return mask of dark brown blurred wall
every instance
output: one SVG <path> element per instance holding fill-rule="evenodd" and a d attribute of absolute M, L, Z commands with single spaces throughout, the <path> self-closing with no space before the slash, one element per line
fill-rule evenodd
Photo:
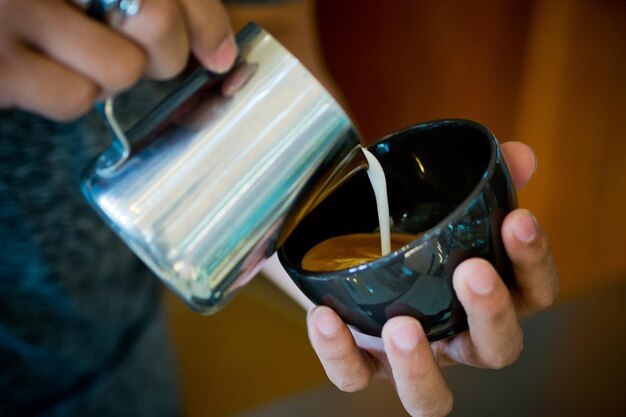
<path fill-rule="evenodd" d="M 491 125 L 503 134 L 511 134 L 518 101 L 529 19 L 529 2 L 479 1 L 429 1 L 319 0 L 319 18 L 323 48 L 328 65 L 351 105 L 363 135 L 372 140 L 399 128 L 421 121 L 445 117 L 469 117 Z"/>
<path fill-rule="evenodd" d="M 534 179 L 520 194 L 520 203 L 534 211 L 550 235 L 562 275 L 563 295 L 571 296 L 599 286 L 605 286 L 626 276 L 625 233 L 626 183 L 626 0 L 481 0 L 318 0 L 318 16 L 326 61 L 345 96 L 363 135 L 370 141 L 416 122 L 437 118 L 458 117 L 474 119 L 490 127 L 501 140 L 521 140 L 533 146 L 539 156 L 539 169 Z M 207 318 L 195 314 L 167 291 L 167 303 L 180 365 L 185 416 L 228 416 L 327 381 L 306 337 L 304 313 L 266 281 L 256 280 L 221 313 Z M 304 49 L 280 35 L 285 20 L 271 11 L 256 20 L 265 27 L 277 27 L 272 33 L 294 52 Z M 237 29 L 247 21 L 247 16 L 233 15 Z M 306 64 L 310 57 L 300 56 Z"/>
<path fill-rule="evenodd" d="M 533 180 L 520 194 L 520 204 L 533 210 L 550 235 L 562 276 L 562 295 L 568 296 L 626 278 L 626 224 L 626 96 L 626 0 L 551 0 L 517 1 L 493 0 L 435 1 L 317 0 L 322 45 L 329 68 L 346 97 L 363 136 L 370 141 L 416 122 L 440 118 L 458 117 L 476 120 L 490 127 L 501 140 L 520 140 L 534 147 L 539 159 L 539 169 Z"/>

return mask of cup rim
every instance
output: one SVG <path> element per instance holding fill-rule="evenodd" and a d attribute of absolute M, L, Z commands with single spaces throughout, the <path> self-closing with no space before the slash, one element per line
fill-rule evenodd
<path fill-rule="evenodd" d="M 417 239 L 386 255 L 363 264 L 343 269 L 331 271 L 310 271 L 300 267 L 296 268 L 290 263 L 290 268 L 295 270 L 300 274 L 305 273 L 307 279 L 315 280 L 326 279 L 333 277 L 348 275 L 356 272 L 391 263 L 399 257 L 423 244 L 436 232 L 440 230 L 453 219 L 458 217 L 483 191 L 493 176 L 499 158 L 505 164 L 504 160 L 500 156 L 500 147 L 494 134 L 484 125 L 467 119 L 457 118 L 439 119 L 418 123 L 404 128 L 383 137 L 377 141 L 366 146 L 368 150 L 411 130 L 426 130 L 445 125 L 462 125 L 474 128 L 484 133 L 489 141 L 490 151 L 489 161 L 481 178 L 467 196 L 449 213 L 433 226 L 421 233 Z"/>

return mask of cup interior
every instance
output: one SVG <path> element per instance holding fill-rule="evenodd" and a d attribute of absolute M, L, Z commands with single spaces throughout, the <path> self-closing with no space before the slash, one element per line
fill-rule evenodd
<path fill-rule="evenodd" d="M 477 193 L 485 182 L 495 163 L 496 146 L 492 138 L 481 125 L 447 121 L 428 123 L 395 133 L 368 147 L 382 165 L 386 178 L 392 232 L 419 235 L 435 227 L 457 209 L 471 202 L 473 194 Z M 375 196 L 366 173 L 363 169 L 347 180 L 301 221 L 280 249 L 282 261 L 296 270 L 302 271 L 301 263 L 304 256 L 314 245 L 333 237 L 356 233 L 373 233 L 379 228 Z M 328 273 L 304 271 L 309 276 L 324 276 Z M 372 262 L 383 262 L 395 254 L 388 256 Z"/>

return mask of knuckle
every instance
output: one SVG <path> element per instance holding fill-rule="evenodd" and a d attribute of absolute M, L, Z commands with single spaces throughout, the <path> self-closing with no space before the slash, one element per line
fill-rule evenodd
<path fill-rule="evenodd" d="M 336 377 L 331 379 L 338 389 L 344 392 L 349 393 L 354 393 L 362 390 L 366 388 L 369 384 L 369 379 L 364 375 L 349 375 L 342 378 Z"/>
<path fill-rule="evenodd" d="M 550 304 L 546 305 L 549 306 L 551 305 L 556 301 L 560 291 L 560 276 L 557 268 L 553 260 L 551 264 L 552 265 L 552 269 L 549 275 L 549 282 L 550 284 L 549 286 L 548 299 L 545 301 Z"/>
<path fill-rule="evenodd" d="M 176 31 L 181 23 L 180 12 L 175 2 L 169 1 L 162 1 L 158 2 L 158 8 L 155 8 L 151 14 L 149 27 L 145 34 L 147 43 L 151 46 L 156 46 L 167 40 L 172 33 Z"/>
<path fill-rule="evenodd" d="M 419 406 L 415 406 L 413 410 L 407 410 L 411 416 L 416 417 L 443 417 L 447 416 L 452 412 L 454 404 L 454 400 L 453 396 L 450 391 L 448 391 L 440 397 L 426 405 Z"/>
<path fill-rule="evenodd" d="M 516 362 L 520 356 L 523 350 L 523 336 L 520 331 L 520 338 L 513 338 L 516 340 L 509 343 L 507 349 L 502 349 L 498 354 L 492 355 L 486 363 L 488 368 L 496 370 L 499 370 L 509 366 Z"/>
<path fill-rule="evenodd" d="M 178 55 L 177 57 L 173 57 L 169 59 L 167 65 L 163 65 L 157 70 L 153 68 L 150 74 L 153 78 L 161 80 L 167 80 L 172 78 L 179 74 L 183 71 L 187 64 L 188 60 L 188 55 Z"/>
<path fill-rule="evenodd" d="M 539 311 L 544 310 L 553 305 L 556 300 L 558 296 L 559 289 L 559 285 L 558 278 L 554 278 L 552 283 L 547 285 L 547 287 L 537 291 L 533 291 L 528 304 L 531 304 L 531 311 Z"/>
<path fill-rule="evenodd" d="M 121 90 L 129 88 L 139 80 L 143 76 L 146 65 L 146 56 L 137 48 L 130 49 L 120 53 L 119 59 L 116 60 L 116 64 L 111 68 L 109 76 L 109 83 L 108 87 L 113 90 Z"/>
<path fill-rule="evenodd" d="M 94 84 L 86 83 L 83 85 L 77 86 L 73 89 L 71 94 L 63 100 L 64 105 L 58 107 L 56 111 L 52 116 L 59 121 L 68 121 L 77 118 L 90 110 L 92 105 L 98 97 L 99 89 Z"/>
<path fill-rule="evenodd" d="M 447 394 L 441 402 L 440 407 L 440 416 L 446 416 L 452 412 L 454 405 L 454 400 L 453 396 L 449 391 Z"/>
<path fill-rule="evenodd" d="M 504 354 L 500 355 L 497 355 L 491 358 L 488 363 L 488 368 L 495 370 L 500 370 L 514 363 L 517 357 L 509 354 Z"/>
<path fill-rule="evenodd" d="M 336 387 L 342 391 L 351 393 L 359 391 L 367 387 L 372 375 L 372 371 L 365 365 L 361 363 L 345 348 L 338 347 L 338 349 L 327 349 L 327 354 L 322 354 L 318 352 L 323 366 L 329 379 Z"/>
<path fill-rule="evenodd" d="M 212 30 L 207 30 L 200 32 L 194 40 L 196 43 L 195 47 L 205 54 L 210 55 L 214 53 L 219 48 L 221 43 L 231 35 L 230 27 L 227 25 L 216 25 L 212 27 Z"/>
<path fill-rule="evenodd" d="M 418 367 L 408 366 L 403 372 L 403 379 L 410 381 L 423 381 L 428 379 L 430 371 L 422 367 Z"/>
<path fill-rule="evenodd" d="M 318 348 L 318 354 L 323 361 L 333 365 L 334 366 L 340 366 L 348 362 L 350 353 L 348 348 L 339 344 L 335 344 L 330 348 Z"/>
<path fill-rule="evenodd" d="M 539 267 L 552 264 L 554 260 L 552 256 L 552 248 L 550 242 L 546 233 L 540 230 L 536 242 L 531 245 L 530 250 L 531 257 L 534 258 L 534 262 L 531 261 L 530 264 L 535 267 Z"/>
<path fill-rule="evenodd" d="M 556 298 L 552 291 L 550 291 L 535 298 L 534 304 L 537 310 L 543 310 L 551 306 L 554 302 Z"/>
<path fill-rule="evenodd" d="M 153 79 L 166 80 L 178 75 L 186 66 L 189 56 L 189 34 L 181 11 L 176 2 L 163 0 L 156 2 L 148 14 L 143 16 L 145 29 L 138 36 L 141 45 L 148 54 L 147 58 L 146 75 Z"/>
<path fill-rule="evenodd" d="M 543 277 L 544 275 L 543 285 L 536 291 L 534 291 L 533 303 L 536 310 L 542 310 L 551 306 L 556 300 L 558 296 L 560 288 L 560 276 L 553 257 L 550 245 L 546 243 L 543 258 L 542 256 L 541 265 L 535 269 L 543 270 Z"/>
<path fill-rule="evenodd" d="M 512 305 L 506 300 L 500 299 L 496 299 L 493 304 L 488 307 L 484 313 L 484 324 L 494 327 L 500 328 L 504 324 L 508 323 L 510 321 L 512 312 Z"/>

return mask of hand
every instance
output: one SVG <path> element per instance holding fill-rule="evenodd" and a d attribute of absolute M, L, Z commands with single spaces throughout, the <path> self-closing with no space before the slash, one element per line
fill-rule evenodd
<path fill-rule="evenodd" d="M 390 379 L 407 411 L 413 416 L 446 416 L 452 409 L 453 397 L 439 370 L 439 366 L 452 363 L 460 363 L 477 367 L 498 369 L 510 364 L 518 358 L 523 348 L 523 337 L 518 317 L 547 308 L 557 298 L 559 278 L 547 238 L 530 212 L 524 209 L 517 209 L 510 213 L 503 222 L 502 233 L 506 249 L 513 263 L 518 289 L 511 294 L 491 264 L 484 260 L 475 258 L 465 261 L 456 268 L 453 278 L 454 289 L 467 314 L 469 330 L 453 338 L 429 344 L 418 321 L 410 317 L 394 317 L 384 325 L 381 339 L 353 331 L 345 325 L 332 309 L 322 306 L 314 308 L 308 315 L 309 338 L 331 381 L 342 390 L 352 392 L 365 388 L 374 376 L 380 375 Z M 530 179 L 535 168 L 535 155 L 525 144 L 510 142 L 502 145 L 516 187 L 521 188 Z"/>
<path fill-rule="evenodd" d="M 236 48 L 228 17 L 219 0 L 143 0 L 138 14 L 125 19 L 116 27 L 110 27 L 87 16 L 78 6 L 80 0 L 0 0 L 0 109 L 16 107 L 58 120 L 70 120 L 89 110 L 93 103 L 130 87 L 142 76 L 158 79 L 167 79 L 179 73 L 185 66 L 191 51 L 204 66 L 216 72 L 225 72 L 232 64 L 236 56 Z"/>

